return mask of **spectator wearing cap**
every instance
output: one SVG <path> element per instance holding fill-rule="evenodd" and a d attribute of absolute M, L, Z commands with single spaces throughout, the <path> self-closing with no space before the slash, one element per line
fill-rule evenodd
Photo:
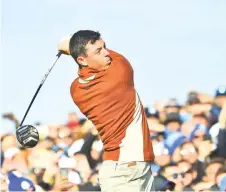
<path fill-rule="evenodd" d="M 213 141 L 215 146 L 215 150 L 214 152 L 216 156 L 226 158 L 226 152 L 225 148 L 226 144 L 226 101 L 222 109 L 218 118 L 218 121 L 220 121 L 211 127 L 209 132 L 211 136 L 212 140 Z"/>
<path fill-rule="evenodd" d="M 222 108 L 224 104 L 226 101 L 226 86 L 221 86 L 216 90 L 215 95 L 215 103 L 218 107 Z"/>
<path fill-rule="evenodd" d="M 166 103 L 164 108 L 165 108 L 166 115 L 168 113 L 172 113 L 172 112 L 176 113 L 180 113 L 179 112 L 182 106 L 180 105 L 176 98 L 173 98 L 169 99 Z"/>
<path fill-rule="evenodd" d="M 214 104 L 213 104 L 211 109 L 210 112 L 210 117 L 211 125 L 216 124 L 218 122 L 218 118 L 219 116 L 224 103 L 226 102 L 226 86 L 221 86 L 217 88 L 215 92 Z"/>

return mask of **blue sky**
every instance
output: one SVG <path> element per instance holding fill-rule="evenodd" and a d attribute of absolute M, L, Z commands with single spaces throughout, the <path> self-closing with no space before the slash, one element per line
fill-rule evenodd
<path fill-rule="evenodd" d="M 156 100 L 162 100 L 172 97 L 177 97 L 180 102 L 184 102 L 187 91 L 192 88 L 208 93 L 212 95 L 218 85 L 226 84 L 225 78 L 226 64 L 226 0 L 220 0 L 143 0 L 139 1 L 131 0 L 97 1 L 87 0 L 80 1 L 70 0 L 38 0 L 34 1 L 26 0 L 2 0 L 1 9 L 1 107 L 1 113 L 12 112 L 21 120 L 41 80 L 55 58 L 58 42 L 65 35 L 72 34 L 80 29 L 91 29 L 100 31 L 108 47 L 122 53 L 130 60 L 135 72 L 135 86 L 144 104 L 149 106 Z M 66 121 L 68 112 L 78 110 L 72 101 L 69 91 L 71 82 L 77 77 L 77 66 L 69 56 L 62 56 L 46 81 L 35 101 L 24 124 L 31 124 L 37 121 L 45 123 L 61 123 Z M 9 129 L 13 126 L 7 121 L 3 120 L 1 129 Z"/>

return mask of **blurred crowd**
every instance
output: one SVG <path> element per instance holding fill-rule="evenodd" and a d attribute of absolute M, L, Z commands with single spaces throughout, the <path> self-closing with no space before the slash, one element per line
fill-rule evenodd
<path fill-rule="evenodd" d="M 150 139 L 152 140 L 155 157 L 155 162 L 151 163 L 155 187 L 156 191 L 226 191 L 226 87 L 221 86 L 210 96 L 204 93 L 194 90 L 188 92 L 186 100 L 184 104 L 180 104 L 175 97 L 165 101 L 155 103 L 150 107 L 145 109 L 150 131 Z M 102 162 L 102 158 L 103 146 L 94 125 L 88 120 L 79 118 L 78 114 L 74 112 L 68 114 L 68 119 L 66 123 L 45 125 L 37 122 L 34 126 L 38 129 L 40 136 L 40 141 L 36 147 L 29 149 L 22 148 L 17 141 L 15 134 L 9 133 L 1 135 L 1 191 L 65 191 L 69 189 L 72 191 L 100 191 L 97 177 L 99 168 Z M 15 116 L 11 113 L 3 114 L 3 118 L 13 121 L 16 127 L 20 124 Z"/>

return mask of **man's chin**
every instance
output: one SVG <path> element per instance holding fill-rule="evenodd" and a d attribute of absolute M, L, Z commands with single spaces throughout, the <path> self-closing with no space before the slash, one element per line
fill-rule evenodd
<path fill-rule="evenodd" d="M 106 62 L 106 66 L 110 65 L 111 64 L 111 60 L 109 60 Z"/>
<path fill-rule="evenodd" d="M 110 62 L 106 64 L 104 68 L 105 71 L 109 66 L 110 66 L 111 62 Z"/>

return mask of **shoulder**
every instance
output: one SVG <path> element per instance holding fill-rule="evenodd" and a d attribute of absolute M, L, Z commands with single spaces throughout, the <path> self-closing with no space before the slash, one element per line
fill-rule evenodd
<path fill-rule="evenodd" d="M 122 54 L 112 50 L 108 49 L 107 50 L 109 51 L 110 55 L 111 56 L 113 60 L 124 62 L 129 63 L 128 59 Z"/>
<path fill-rule="evenodd" d="M 78 79 L 80 78 L 76 78 L 71 84 L 70 89 L 70 93 L 73 98 L 73 95 L 75 91 L 78 86 Z"/>

